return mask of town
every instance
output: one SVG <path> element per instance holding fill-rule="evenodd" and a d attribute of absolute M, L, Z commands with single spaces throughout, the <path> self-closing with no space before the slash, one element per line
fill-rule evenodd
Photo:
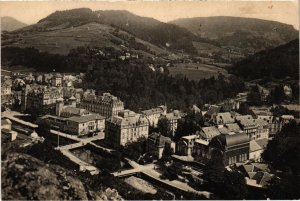
<path fill-rule="evenodd" d="M 0 2 L 1 31 L 1 200 L 209 200 L 292 200 L 300 198 L 300 167 L 299 40 L 299 22 L 298 1 L 277 1 L 250 2 L 246 1 L 113 1 L 90 1 Z"/>
<path fill-rule="evenodd" d="M 212 162 L 223 165 L 226 171 L 232 174 L 238 172 L 245 180 L 245 186 L 252 194 L 259 194 L 261 199 L 265 199 L 268 182 L 274 177 L 269 164 L 264 161 L 262 156 L 268 144 L 285 126 L 295 122 L 299 124 L 299 105 L 247 106 L 253 92 L 253 88 L 257 88 L 262 102 L 266 101 L 271 92 L 257 84 L 247 83 L 247 90 L 238 94 L 233 98 L 214 104 L 205 104 L 201 107 L 192 104 L 186 111 L 175 108 L 171 108 L 165 103 L 156 107 L 138 111 L 126 110 L 126 104 L 119 98 L 108 92 L 97 94 L 94 89 L 83 89 L 78 87 L 82 81 L 85 74 L 49 73 L 45 74 L 33 73 L 23 74 L 3 70 L 1 86 L 1 124 L 2 154 L 5 154 L 5 147 L 10 147 L 13 142 L 20 148 L 35 146 L 43 146 L 48 140 L 52 146 L 46 146 L 49 150 L 43 150 L 49 152 L 55 151 L 63 156 L 65 160 L 56 161 L 62 165 L 70 164 L 74 171 L 78 171 L 91 176 L 101 175 L 108 171 L 110 175 L 124 181 L 132 187 L 145 193 L 154 194 L 158 192 L 156 186 L 167 190 L 171 199 L 181 196 L 186 199 L 203 199 L 214 198 L 215 193 L 229 199 L 225 193 L 213 189 L 206 183 L 214 177 L 209 171 L 214 171 L 215 167 Z M 284 85 L 283 90 L 285 97 L 291 97 L 293 92 L 290 86 Z M 296 117 L 289 112 L 278 113 L 277 110 L 290 111 L 295 111 Z M 44 153 L 34 153 L 43 155 Z"/>

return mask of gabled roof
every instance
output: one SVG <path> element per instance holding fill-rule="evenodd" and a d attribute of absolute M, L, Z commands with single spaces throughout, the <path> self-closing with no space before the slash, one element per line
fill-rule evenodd
<path fill-rule="evenodd" d="M 164 136 L 159 133 L 153 133 L 148 136 L 148 141 L 152 141 L 153 143 L 159 147 L 161 147 L 165 146 L 165 143 L 170 143 L 172 142 L 170 138 Z"/>
<path fill-rule="evenodd" d="M 80 116 L 73 116 L 66 119 L 69 121 L 71 121 L 79 123 L 84 123 L 90 121 L 92 121 L 98 119 L 104 119 L 106 118 L 97 114 L 90 114 L 92 115 Z"/>
<path fill-rule="evenodd" d="M 212 105 L 209 109 L 205 114 L 205 116 L 210 118 L 212 115 L 219 112 L 221 108 L 221 106 Z"/>
<path fill-rule="evenodd" d="M 236 123 L 232 123 L 230 124 L 226 124 L 225 127 L 231 132 L 241 132 L 242 131 L 238 124 Z"/>
<path fill-rule="evenodd" d="M 266 138 L 262 138 L 264 139 L 260 139 L 256 140 L 256 142 L 260 147 L 264 149 L 264 147 L 265 149 L 268 143 L 268 139 Z"/>
<path fill-rule="evenodd" d="M 67 113 L 73 115 L 81 116 L 89 114 L 89 111 L 84 109 L 74 107 L 68 106 L 64 108 L 63 109 L 61 113 Z"/>
<path fill-rule="evenodd" d="M 147 115 L 158 114 L 162 114 L 164 112 L 162 108 L 156 107 L 158 108 L 155 108 L 147 110 L 142 111 L 141 113 Z"/>
<path fill-rule="evenodd" d="M 268 180 L 269 181 L 272 179 L 273 175 L 274 174 L 270 174 L 267 172 L 257 171 L 259 172 L 257 172 L 253 175 L 251 179 L 256 180 L 257 184 L 263 186 L 263 187 L 267 185 L 268 184 Z"/>
<path fill-rule="evenodd" d="M 219 130 L 215 126 L 212 126 L 208 127 L 204 127 L 200 130 L 203 132 L 200 132 L 203 137 L 207 139 L 211 139 L 216 136 L 221 134 Z"/>
<path fill-rule="evenodd" d="M 222 113 L 217 113 L 216 118 L 216 123 L 219 124 L 219 123 L 222 124 L 234 123 L 235 121 L 232 114 L 228 112 L 224 112 Z"/>
<path fill-rule="evenodd" d="M 251 140 L 250 143 L 250 152 L 253 152 L 264 149 L 254 140 Z"/>

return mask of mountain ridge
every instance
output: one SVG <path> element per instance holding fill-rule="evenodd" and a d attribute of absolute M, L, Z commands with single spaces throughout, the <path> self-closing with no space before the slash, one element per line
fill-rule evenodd
<path fill-rule="evenodd" d="M 241 48 L 245 48 L 253 52 L 275 47 L 279 45 L 284 44 L 294 39 L 298 38 L 299 31 L 295 29 L 292 25 L 285 24 L 280 22 L 260 19 L 254 18 L 248 18 L 225 16 L 215 16 L 211 17 L 206 17 L 184 18 L 171 21 L 169 23 L 175 24 L 182 27 L 187 29 L 193 33 L 202 37 L 207 38 L 211 40 L 216 40 L 223 46 L 233 46 Z"/>
<path fill-rule="evenodd" d="M 1 17 L 1 31 L 13 31 L 24 27 L 28 25 L 27 24 L 20 21 L 12 17 L 8 16 L 5 16 Z"/>

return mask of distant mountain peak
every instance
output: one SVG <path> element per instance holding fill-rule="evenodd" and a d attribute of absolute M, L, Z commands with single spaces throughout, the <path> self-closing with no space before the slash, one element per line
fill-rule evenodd
<path fill-rule="evenodd" d="M 24 23 L 19 21 L 12 17 L 8 16 L 3 16 L 5 17 L 1 17 L 1 31 L 13 31 L 24 27 L 28 25 Z"/>

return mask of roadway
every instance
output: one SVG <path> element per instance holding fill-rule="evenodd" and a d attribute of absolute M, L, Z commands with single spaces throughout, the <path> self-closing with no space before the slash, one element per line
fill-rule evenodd
<path fill-rule="evenodd" d="M 17 115 L 24 115 L 24 114 L 14 111 L 5 111 L 3 112 L 2 113 L 2 117 L 8 118 L 9 119 L 20 124 L 33 128 L 33 129 L 38 128 L 38 125 L 36 124 L 34 124 L 30 122 L 25 121 L 15 117 Z"/>

